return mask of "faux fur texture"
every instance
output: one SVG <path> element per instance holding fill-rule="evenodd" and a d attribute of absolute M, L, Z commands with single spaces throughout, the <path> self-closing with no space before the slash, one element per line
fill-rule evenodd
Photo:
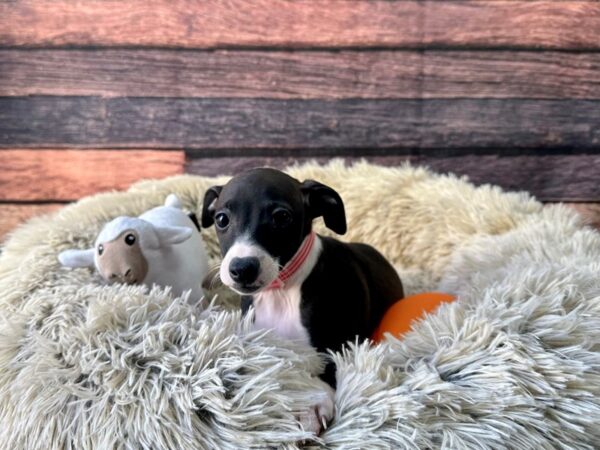
<path fill-rule="evenodd" d="M 416 325 L 403 341 L 394 340 L 375 347 L 355 345 L 335 357 L 339 371 L 335 421 L 320 439 L 305 445 L 336 449 L 501 448 L 600 448 L 600 289 L 600 234 L 583 226 L 576 214 L 560 206 L 544 207 L 526 194 L 507 194 L 494 187 L 475 187 L 453 176 L 439 176 L 417 168 L 386 169 L 362 163 L 348 169 L 336 161 L 326 167 L 311 165 L 288 169 L 297 178 L 315 178 L 338 189 L 347 207 L 349 233 L 342 239 L 365 241 L 377 247 L 397 266 L 409 293 L 440 288 L 460 297 Z M 206 187 L 225 180 L 183 176 L 160 181 L 141 182 L 124 193 L 99 194 L 21 227 L 6 244 L 0 259 L 0 448 L 29 449 L 297 448 L 308 435 L 301 430 L 294 417 L 312 404 L 316 386 L 308 373 L 318 371 L 321 362 L 311 349 L 279 340 L 267 332 L 251 332 L 248 324 L 233 307 L 236 298 L 220 289 L 214 304 L 202 312 L 159 288 L 147 293 L 143 288 L 104 286 L 91 270 L 61 268 L 56 258 L 61 249 L 89 246 L 104 222 L 123 214 L 135 215 L 162 202 L 167 194 L 175 191 L 188 209 L 198 209 Z M 202 231 L 213 263 L 219 261 L 213 230 Z"/>

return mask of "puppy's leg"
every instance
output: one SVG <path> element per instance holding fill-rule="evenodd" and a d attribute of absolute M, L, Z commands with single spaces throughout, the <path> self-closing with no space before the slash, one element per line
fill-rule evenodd
<path fill-rule="evenodd" d="M 318 389 L 315 393 L 314 400 L 314 407 L 299 416 L 298 419 L 305 431 L 309 431 L 317 435 L 327 428 L 328 424 L 333 419 L 335 411 L 335 391 L 330 385 L 318 379 Z"/>
<path fill-rule="evenodd" d="M 334 391 L 337 385 L 336 382 L 336 367 L 334 361 L 328 360 L 323 373 L 319 375 L 319 378 L 330 386 Z"/>

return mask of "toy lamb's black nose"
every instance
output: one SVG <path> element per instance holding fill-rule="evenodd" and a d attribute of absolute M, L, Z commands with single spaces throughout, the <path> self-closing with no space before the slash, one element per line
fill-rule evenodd
<path fill-rule="evenodd" d="M 246 285 L 251 284 L 257 279 L 259 273 L 260 263 L 257 257 L 236 257 L 231 260 L 229 267 L 229 272 L 233 280 L 237 283 Z"/>

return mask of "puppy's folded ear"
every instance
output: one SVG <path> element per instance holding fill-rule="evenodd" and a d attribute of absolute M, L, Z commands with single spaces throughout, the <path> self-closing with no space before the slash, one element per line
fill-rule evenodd
<path fill-rule="evenodd" d="M 214 222 L 215 203 L 219 196 L 222 190 L 222 186 L 211 186 L 206 192 L 204 197 L 203 204 L 201 220 L 202 227 L 206 228 L 211 226 Z"/>
<path fill-rule="evenodd" d="M 347 228 L 344 205 L 342 200 L 338 193 L 333 189 L 325 185 L 313 180 L 307 180 L 302 183 L 301 187 L 308 212 L 311 218 L 323 217 L 326 226 L 330 229 L 338 234 L 346 234 Z"/>

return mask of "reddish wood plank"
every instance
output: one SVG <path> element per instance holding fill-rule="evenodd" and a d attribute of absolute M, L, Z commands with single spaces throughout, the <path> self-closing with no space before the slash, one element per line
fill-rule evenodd
<path fill-rule="evenodd" d="M 30 97 L 0 97 L 0 147 L 65 148 L 79 147 L 96 148 L 187 148 L 201 150 L 232 149 L 294 149 L 298 151 L 309 149 L 399 149 L 403 150 L 432 149 L 506 149 L 521 148 L 594 150 L 600 146 L 600 100 L 445 99 L 417 100 L 391 99 L 291 100 L 256 99 L 55 97 L 34 96 Z"/>
<path fill-rule="evenodd" d="M 19 225 L 25 222 L 35 216 L 50 213 L 65 205 L 57 204 L 8 204 L 0 203 L 0 246 L 11 231 Z"/>
<path fill-rule="evenodd" d="M 485 47 L 498 46 L 550 48 L 597 49 L 600 45 L 600 1 L 566 1 L 508 0 L 470 1 L 427 1 L 422 3 L 424 10 L 423 34 L 426 45 Z"/>
<path fill-rule="evenodd" d="M 12 46 L 149 46 L 199 48 L 248 47 L 365 47 L 478 46 L 489 47 L 496 46 L 562 48 L 599 48 L 600 3 L 590 0 L 473 0 L 441 1 L 330 0 L 326 3 L 313 1 L 257 0 L 205 0 L 193 3 L 183 0 L 89 0 L 85 2 L 72 2 L 68 0 L 17 0 L 0 3 L 0 44 Z"/>
<path fill-rule="evenodd" d="M 235 46 L 345 46 L 395 45 L 401 42 L 418 45 L 418 15 L 420 10 L 418 2 L 357 1 L 331 0 L 327 2 L 272 0 L 206 0 L 191 2 L 184 0 L 88 0 L 84 2 L 74 2 L 67 0 L 22 0 L 0 3 L 0 44 L 21 46 L 63 46 L 67 45 L 120 46 L 159 46 L 197 48 L 211 48 Z"/>
<path fill-rule="evenodd" d="M 173 97 L 317 98 L 451 98 L 456 97 L 485 98 L 600 98 L 600 53 L 469 51 L 352 51 L 330 52 L 313 51 L 279 52 L 250 51 L 178 52 L 159 50 L 0 50 L 0 96 L 51 95 Z"/>
<path fill-rule="evenodd" d="M 407 163 L 426 166 L 439 173 L 453 173 L 460 176 L 466 175 L 474 184 L 495 184 L 511 191 L 528 191 L 543 201 L 593 201 L 600 202 L 600 183 L 598 183 L 598 167 L 600 167 L 600 155 L 590 154 L 569 155 L 541 154 L 516 155 L 510 154 L 469 154 L 454 156 L 419 155 L 359 156 L 348 156 L 341 151 L 339 154 L 348 165 L 361 159 L 385 166 L 392 167 Z M 235 174 L 253 167 L 269 166 L 281 169 L 292 164 L 313 161 L 325 164 L 331 157 L 318 157 L 268 156 L 246 157 L 241 155 L 222 158 L 201 158 L 188 156 L 185 172 L 200 175 Z"/>
<path fill-rule="evenodd" d="M 185 155 L 182 151 L 124 151 L 90 150 L 85 152 L 72 150 L 0 150 L 0 201 L 28 200 L 63 201 L 72 200 L 104 190 L 125 189 L 133 182 L 147 178 L 161 178 L 183 172 Z"/>

